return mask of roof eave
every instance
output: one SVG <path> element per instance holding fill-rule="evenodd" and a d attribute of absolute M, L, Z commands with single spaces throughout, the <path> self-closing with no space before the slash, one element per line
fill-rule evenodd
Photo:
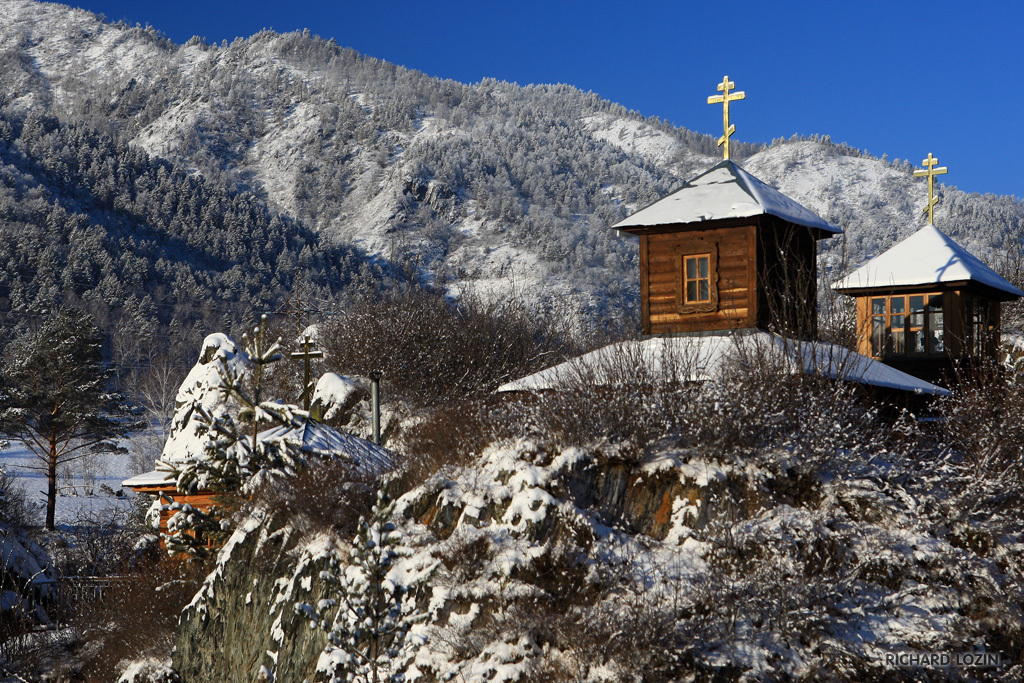
<path fill-rule="evenodd" d="M 843 286 L 838 282 L 831 287 L 838 293 L 850 296 L 862 296 L 874 294 L 896 294 L 917 292 L 954 290 L 965 289 L 990 299 L 1003 302 L 1012 301 L 1023 297 L 1016 294 L 970 279 L 965 279 L 956 281 L 940 282 L 923 282 L 919 283 L 860 286 Z"/>

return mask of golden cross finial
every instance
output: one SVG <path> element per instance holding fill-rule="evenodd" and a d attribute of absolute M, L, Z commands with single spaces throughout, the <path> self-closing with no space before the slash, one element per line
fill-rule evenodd
<path fill-rule="evenodd" d="M 735 89 L 735 83 L 731 82 L 726 74 L 723 80 L 717 87 L 718 91 L 722 92 L 723 95 L 709 96 L 707 100 L 708 104 L 723 104 L 723 120 L 724 134 L 718 141 L 718 146 L 724 146 L 724 159 L 729 159 L 729 139 L 735 131 L 735 125 L 730 125 L 729 118 L 729 105 L 730 101 L 740 100 L 745 99 L 745 93 L 741 91 L 730 94 L 730 90 Z"/>
<path fill-rule="evenodd" d="M 933 224 L 933 208 L 938 202 L 938 198 L 934 196 L 934 176 L 948 173 L 948 169 L 945 167 L 934 168 L 938 161 L 930 152 L 927 158 L 921 162 L 927 168 L 914 171 L 914 177 L 928 177 L 928 203 L 924 211 L 928 216 L 929 224 Z"/>

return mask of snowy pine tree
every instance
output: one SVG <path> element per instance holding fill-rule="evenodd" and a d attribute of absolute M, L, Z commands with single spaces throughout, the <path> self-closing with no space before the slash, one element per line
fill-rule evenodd
<path fill-rule="evenodd" d="M 58 467 L 67 463 L 89 457 L 98 453 L 124 451 L 116 440 L 142 425 L 122 395 L 110 390 L 112 371 L 104 360 L 102 350 L 104 337 L 90 316 L 71 308 L 63 308 L 46 318 L 42 325 L 19 336 L 6 347 L 2 364 L 3 385 L 0 394 L 0 432 L 25 445 L 41 463 L 38 468 L 47 474 L 45 528 L 54 530 Z"/>
<path fill-rule="evenodd" d="M 426 618 L 426 614 L 418 610 L 415 599 L 418 587 L 429 577 L 430 571 L 414 573 L 398 571 L 395 563 L 411 553 L 400 544 L 401 536 L 392 522 L 394 506 L 380 491 L 370 519 L 361 519 L 357 533 L 345 555 L 335 551 L 331 557 L 331 568 L 320 573 L 320 578 L 332 587 L 334 597 L 321 600 L 316 609 L 305 603 L 296 604 L 296 611 L 308 617 L 313 625 L 328 632 L 328 642 L 319 658 L 317 670 L 326 674 L 330 683 L 373 683 L 403 680 L 405 671 L 422 639 L 411 634 L 411 627 Z"/>

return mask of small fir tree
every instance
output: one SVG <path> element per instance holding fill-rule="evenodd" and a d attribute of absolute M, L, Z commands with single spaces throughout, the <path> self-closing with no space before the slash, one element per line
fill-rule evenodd
<path fill-rule="evenodd" d="M 24 444 L 42 463 L 37 467 L 47 473 L 45 528 L 54 529 L 58 470 L 64 464 L 105 452 L 124 452 L 116 440 L 143 425 L 121 395 L 108 390 L 113 372 L 104 361 L 102 353 L 103 336 L 88 315 L 71 308 L 63 308 L 46 319 L 39 328 L 22 334 L 6 347 L 2 364 L 3 391 L 0 400 L 0 432 Z"/>
<path fill-rule="evenodd" d="M 316 609 L 305 603 L 295 604 L 296 611 L 310 619 L 313 625 L 327 632 L 329 641 L 320 655 L 317 670 L 326 674 L 330 683 L 373 683 L 402 680 L 404 671 L 422 640 L 412 637 L 411 626 L 426 618 L 426 614 L 418 610 L 415 599 L 418 587 L 429 577 L 429 570 L 415 574 L 394 572 L 395 562 L 411 553 L 400 545 L 400 534 L 391 520 L 395 503 L 389 503 L 383 493 L 379 493 L 369 520 L 361 518 L 357 533 L 346 554 L 332 552 L 329 570 L 322 571 L 319 577 L 330 585 L 334 596 L 320 601 Z"/>
<path fill-rule="evenodd" d="M 238 372 L 222 357 L 219 369 L 221 400 L 239 405 L 236 417 L 228 411 L 216 416 L 198 404 L 193 407 L 208 436 L 205 457 L 195 459 L 183 467 L 159 464 L 175 475 L 177 490 L 190 494 L 203 490 L 214 494 L 215 504 L 204 510 L 181 502 L 174 502 L 164 507 L 175 513 L 168 522 L 167 549 L 172 554 L 184 553 L 200 559 L 207 557 L 211 547 L 219 546 L 231 532 L 229 517 L 234 504 L 230 494 L 248 491 L 255 480 L 294 473 L 303 463 L 297 448 L 283 440 L 261 440 L 257 438 L 261 430 L 274 425 L 297 427 L 309 416 L 295 406 L 264 398 L 264 377 L 267 366 L 282 359 L 280 340 L 267 342 L 265 315 L 251 336 L 243 335 L 244 349 L 254 369 L 246 376 Z"/>

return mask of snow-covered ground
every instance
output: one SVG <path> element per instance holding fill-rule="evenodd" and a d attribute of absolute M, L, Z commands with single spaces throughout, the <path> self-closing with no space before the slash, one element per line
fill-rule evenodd
<path fill-rule="evenodd" d="M 116 495 L 122 489 L 121 482 L 131 476 L 131 459 L 128 453 L 108 453 L 91 456 L 62 468 L 58 481 L 58 495 L 56 503 L 56 525 L 61 526 L 75 526 L 108 520 L 117 512 L 125 512 L 131 504 L 131 491 Z M 43 462 L 22 444 L 14 442 L 0 451 L 0 466 L 15 477 L 15 486 L 24 491 L 31 523 L 42 526 L 45 520 L 47 480 Z"/>

